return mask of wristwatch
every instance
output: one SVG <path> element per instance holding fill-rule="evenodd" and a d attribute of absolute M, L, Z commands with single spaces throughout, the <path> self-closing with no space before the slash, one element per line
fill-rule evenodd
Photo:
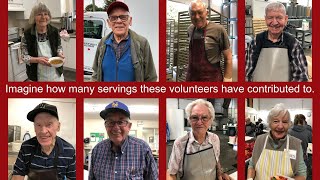
<path fill-rule="evenodd" d="M 253 178 L 249 178 L 246 180 L 253 180 Z"/>

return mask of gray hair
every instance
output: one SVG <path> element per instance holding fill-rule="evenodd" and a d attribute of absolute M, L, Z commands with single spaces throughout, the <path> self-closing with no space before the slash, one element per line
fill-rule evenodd
<path fill-rule="evenodd" d="M 289 113 L 288 109 L 286 109 L 283 103 L 278 103 L 280 104 L 276 104 L 270 111 L 267 117 L 267 121 L 269 125 L 270 125 L 272 118 L 276 117 L 280 114 L 282 113 L 286 114 L 288 113 L 290 124 L 291 122 L 290 111 Z"/>
<path fill-rule="evenodd" d="M 189 14 L 191 17 L 191 13 L 192 5 L 195 4 L 201 5 L 204 7 L 202 8 L 206 10 L 207 8 L 206 2 L 205 4 L 203 1 L 199 0 L 194 0 L 190 2 L 189 7 Z"/>
<path fill-rule="evenodd" d="M 277 2 L 275 2 L 268 4 L 265 8 L 265 17 L 269 11 L 273 11 L 278 10 L 282 11 L 283 14 L 286 15 L 286 10 L 285 6 L 281 3 Z"/>
<path fill-rule="evenodd" d="M 35 17 L 36 17 L 38 13 L 44 12 L 48 13 L 48 14 L 51 20 L 52 15 L 51 17 L 51 13 L 47 6 L 42 2 L 39 3 L 33 7 L 31 12 L 30 15 L 29 20 L 29 24 L 31 25 L 35 24 Z"/>
<path fill-rule="evenodd" d="M 211 118 L 211 123 L 215 118 L 215 111 L 213 107 L 212 103 L 211 103 L 208 101 L 201 99 L 196 99 L 198 100 L 193 101 L 187 105 L 186 109 L 185 109 L 187 116 L 188 121 L 190 124 L 190 118 L 193 107 L 197 105 L 204 105 L 208 108 Z"/>

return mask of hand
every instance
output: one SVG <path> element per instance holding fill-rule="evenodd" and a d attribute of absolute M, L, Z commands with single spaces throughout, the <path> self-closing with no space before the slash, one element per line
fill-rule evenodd
<path fill-rule="evenodd" d="M 218 176 L 218 180 L 233 180 L 228 174 L 224 173 Z"/>
<path fill-rule="evenodd" d="M 232 78 L 228 78 L 224 77 L 223 82 L 232 82 Z"/>
<path fill-rule="evenodd" d="M 43 65 L 50 66 L 52 65 L 47 61 L 49 61 L 48 57 L 38 57 L 37 60 L 38 63 Z"/>
<path fill-rule="evenodd" d="M 64 52 L 62 52 L 58 53 L 57 57 L 58 56 L 64 59 L 65 57 L 63 53 Z"/>

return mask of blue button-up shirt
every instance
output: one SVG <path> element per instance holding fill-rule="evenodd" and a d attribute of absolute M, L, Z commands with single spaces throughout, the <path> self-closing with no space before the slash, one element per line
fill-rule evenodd
<path fill-rule="evenodd" d="M 112 150 L 112 142 L 108 139 L 101 142 L 97 144 L 94 148 L 92 152 L 91 163 L 89 178 L 91 180 L 97 179 L 98 180 L 106 180 L 104 179 L 113 180 L 138 179 L 154 180 L 158 180 L 158 170 L 157 165 L 154 159 L 150 148 L 147 143 L 140 139 L 128 136 L 122 145 L 120 151 L 116 152 Z"/>

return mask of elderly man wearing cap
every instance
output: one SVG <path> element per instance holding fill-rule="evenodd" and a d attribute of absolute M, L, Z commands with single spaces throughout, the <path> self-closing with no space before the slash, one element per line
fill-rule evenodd
<path fill-rule="evenodd" d="M 97 144 L 92 151 L 91 164 L 89 176 L 89 180 L 98 179 L 115 179 L 119 180 L 126 179 L 139 179 L 154 180 L 158 179 L 158 174 L 157 165 L 152 155 L 151 149 L 146 142 L 137 138 L 128 135 L 132 125 L 129 121 L 130 117 L 130 111 L 126 105 L 118 101 L 114 101 L 106 106 L 100 113 L 101 118 L 105 120 L 104 124 L 109 138 Z"/>
<path fill-rule="evenodd" d="M 130 29 L 129 28 L 132 24 L 132 18 L 130 15 L 128 6 L 122 2 L 117 1 L 112 3 L 108 6 L 107 13 L 109 17 L 108 22 L 109 26 L 113 31 L 105 37 L 102 38 L 98 46 L 94 60 L 93 67 L 92 81 L 117 82 L 122 82 L 137 81 L 141 82 L 146 81 L 156 81 L 157 77 L 149 43 L 146 39 Z"/>
<path fill-rule="evenodd" d="M 36 179 L 55 180 L 65 179 L 66 177 L 69 179 L 76 179 L 75 150 L 71 144 L 56 135 L 60 128 L 60 124 L 56 106 L 44 103 L 41 103 L 28 113 L 27 118 L 29 121 L 34 122 L 34 129 L 37 136 L 28 140 L 23 143 L 19 152 L 18 157 L 15 163 L 13 173 L 13 180 L 23 180 L 24 176 L 28 176 L 28 179 L 32 180 Z"/>

